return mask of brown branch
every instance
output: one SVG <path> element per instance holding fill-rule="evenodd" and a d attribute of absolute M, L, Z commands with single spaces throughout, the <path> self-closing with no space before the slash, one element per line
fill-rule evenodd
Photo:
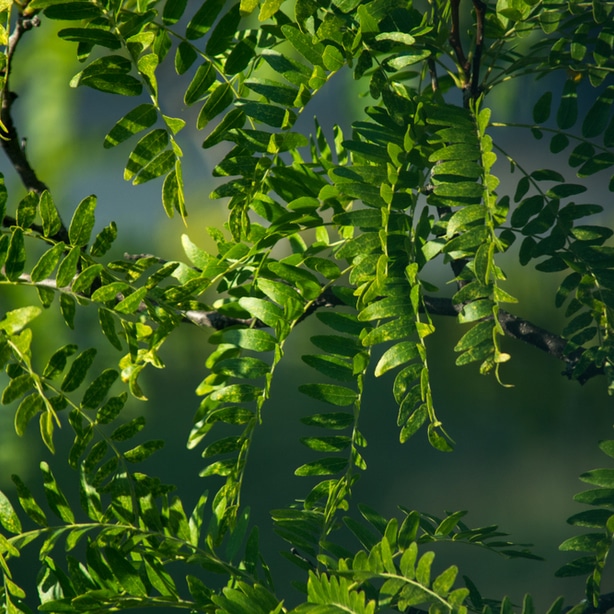
<path fill-rule="evenodd" d="M 19 16 L 9 40 L 7 50 L 7 63 L 1 95 L 2 99 L 0 107 L 0 117 L 3 127 L 0 137 L 2 148 L 13 166 L 19 175 L 26 190 L 40 194 L 48 188 L 37 176 L 26 156 L 25 147 L 20 140 L 12 118 L 11 109 L 17 95 L 10 90 L 9 82 L 12 59 L 23 35 L 31 29 L 41 24 L 38 17 L 27 18 Z"/>
<path fill-rule="evenodd" d="M 439 89 L 439 82 L 435 63 L 431 56 L 427 59 L 427 64 L 431 81 L 431 88 L 433 92 L 437 92 Z"/>
<path fill-rule="evenodd" d="M 38 178 L 26 155 L 25 140 L 20 139 L 12 117 L 12 106 L 18 95 L 10 90 L 10 74 L 12 61 L 20 41 L 26 32 L 40 25 L 40 20 L 36 15 L 29 17 L 21 15 L 17 19 L 14 29 L 9 38 L 7 49 L 7 61 L 3 76 L 4 80 L 0 94 L 0 145 L 11 164 L 19 176 L 23 185 L 28 192 L 33 192 L 39 195 L 48 189 L 46 184 Z M 68 232 L 63 223 L 61 229 L 52 238 L 59 241 L 68 242 Z M 9 227 L 15 224 L 14 218 L 6 215 L 1 221 L 3 227 Z M 32 227 L 36 231 L 42 233 L 42 228 Z"/>
<path fill-rule="evenodd" d="M 601 595 L 598 599 L 598 603 L 596 606 L 586 601 L 580 602 L 584 604 L 584 608 L 581 612 L 581 614 L 604 614 L 614 608 L 614 592 Z M 569 606 L 561 610 L 564 614 L 577 606 Z"/>
<path fill-rule="evenodd" d="M 479 79 L 484 37 L 484 26 L 486 10 L 486 4 L 481 0 L 473 0 L 473 3 L 476 15 L 476 38 L 475 49 L 472 62 L 471 89 L 470 94 L 473 99 L 476 99 L 480 93 Z"/>
<path fill-rule="evenodd" d="M 458 62 L 463 72 L 463 79 L 468 81 L 470 64 L 466 56 L 465 56 L 460 38 L 460 21 L 459 14 L 460 0 L 451 0 L 452 27 L 451 28 L 449 37 L 449 41 L 455 53 Z"/>
<path fill-rule="evenodd" d="M 513 338 L 528 344 L 563 362 L 565 366 L 564 375 L 571 379 L 573 370 L 586 348 L 580 347 L 570 352 L 568 341 L 564 338 L 525 319 L 503 310 L 499 310 L 498 319 L 506 336 Z M 462 310 L 463 305 L 452 303 L 451 299 L 425 296 L 425 304 L 430 315 L 457 316 Z M 603 375 L 604 369 L 592 363 L 580 376 L 572 376 L 582 384 L 599 375 Z"/>
<path fill-rule="evenodd" d="M 568 341 L 564 338 L 541 327 L 525 319 L 503 310 L 499 310 L 499 321 L 506 336 L 526 343 L 563 362 L 565 366 L 564 375 L 571 379 L 572 372 L 585 348 L 577 348 L 572 352 L 568 352 Z M 214 311 L 187 311 L 184 315 L 185 320 L 201 326 L 209 327 L 218 330 L 238 325 L 244 326 L 265 327 L 263 323 L 255 319 L 243 319 L 226 316 Z M 453 303 L 451 299 L 431 296 L 426 295 L 424 299 L 426 310 L 430 315 L 452 317 L 457 317 L 462 310 L 462 305 Z M 321 308 L 331 308 L 346 304 L 337 297 L 331 289 L 327 289 L 312 303 L 301 320 Z M 582 385 L 595 376 L 603 375 L 603 368 L 593 364 L 576 378 Z"/>
<path fill-rule="evenodd" d="M 480 93 L 480 71 L 484 39 L 484 28 L 487 5 L 483 0 L 472 0 L 476 16 L 476 24 L 475 47 L 472 59 L 466 56 L 464 52 L 460 35 L 460 19 L 459 10 L 461 0 L 451 0 L 451 5 L 452 25 L 450 30 L 449 41 L 462 71 L 464 99 L 467 105 L 469 99 L 476 99 Z"/>

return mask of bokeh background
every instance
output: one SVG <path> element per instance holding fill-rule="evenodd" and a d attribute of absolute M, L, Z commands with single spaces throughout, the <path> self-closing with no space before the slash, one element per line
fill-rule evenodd
<path fill-rule="evenodd" d="M 395 404 L 390 391 L 392 376 L 369 380 L 361 427 L 369 442 L 365 455 L 369 469 L 357 483 L 354 501 L 367 503 L 386 516 L 399 514 L 398 505 L 438 515 L 459 510 L 471 510 L 465 521 L 473 527 L 497 524 L 518 543 L 533 543 L 543 562 L 512 560 L 462 545 L 436 547 L 441 564 L 454 562 L 477 584 L 485 597 L 500 598 L 507 593 L 518 604 L 529 591 L 542 611 L 559 594 L 574 602 L 582 596 L 583 581 L 555 579 L 553 571 L 573 557 L 557 550 L 560 543 L 578 532 L 564 520 L 582 509 L 571 497 L 586 487 L 576 477 L 587 470 L 609 464 L 597 447 L 598 440 L 612 438 L 613 404 L 603 381 L 595 380 L 583 386 L 565 380 L 560 363 L 521 342 L 504 342 L 513 359 L 503 370 L 503 379 L 514 387 L 502 388 L 493 377 L 480 377 L 475 366 L 456 368 L 452 348 L 462 333 L 453 320 L 437 318 L 437 331 L 428 341 L 437 413 L 458 445 L 452 455 L 433 451 L 422 432 L 404 446 L 398 443 Z M 201 247 L 210 247 L 206 226 L 219 226 L 225 216 L 224 203 L 207 198 L 216 183 L 210 176 L 215 161 L 223 156 L 223 145 L 209 152 L 200 148 L 205 135 L 187 127 L 178 137 L 185 153 L 188 218 L 186 227 L 179 218 L 166 219 L 160 201 L 160 182 L 135 187 L 123 181 L 122 173 L 132 142 L 110 151 L 102 149 L 103 136 L 136 102 L 84 89 L 71 89 L 67 82 L 83 67 L 74 60 L 74 46 L 55 37 L 58 25 L 44 20 L 42 26 L 28 35 L 14 60 L 12 88 L 20 95 L 14 106 L 16 124 L 26 140 L 29 157 L 40 178 L 49 185 L 66 221 L 80 200 L 92 193 L 98 195 L 97 228 L 116 220 L 120 234 L 111 256 L 120 259 L 123 253 L 153 253 L 167 259 L 183 258 L 179 237 L 185 232 Z M 289 547 L 273 533 L 268 511 L 303 497 L 308 491 L 307 481 L 293 475 L 294 468 L 312 457 L 297 441 L 307 431 L 298 419 L 314 410 L 314 402 L 297 393 L 297 385 L 315 379 L 299 358 L 312 350 L 308 338 L 320 331 L 317 319 L 309 318 L 289 341 L 251 456 L 244 497 L 261 529 L 263 544 L 280 591 L 290 605 L 298 596 L 287 584 L 297 573 L 278 552 Z M 207 340 L 210 332 L 187 325 L 169 339 L 162 354 L 167 369 L 145 372 L 143 383 L 149 402 L 131 402 L 125 411 L 147 416 L 146 438 L 167 438 L 167 446 L 147 463 L 147 472 L 175 485 L 188 510 L 205 488 L 215 488 L 197 476 L 202 464 L 198 451 L 189 452 L 184 445 L 199 401 L 193 390 L 206 374 L 204 362 L 212 347 Z M 71 471 L 48 457 L 33 423 L 22 440 L 12 430 L 14 406 L 0 407 L 0 488 L 11 495 L 10 474 L 17 473 L 39 493 L 38 461 L 43 457 L 51 462 L 59 482 L 70 491 Z M 561 328 L 562 314 L 553 307 L 557 276 L 545 277 L 514 262 L 513 252 L 502 264 L 510 279 L 506 289 L 521 300 L 515 312 L 555 331 Z M 328 131 L 336 123 L 346 132 L 367 103 L 350 73 L 341 73 L 309 105 L 299 126 L 309 132 L 314 114 Z M 36 349 L 44 362 L 52 350 L 69 341 L 101 348 L 97 364 L 102 365 L 106 357 L 120 357 L 99 335 L 94 309 L 78 314 L 77 333 L 65 327 L 55 305 L 36 321 Z M 566 75 L 562 73 L 548 81 L 512 83 L 490 100 L 494 121 L 530 122 L 532 106 L 547 86 L 560 93 Z M 561 167 L 567 158 L 549 154 L 547 144 L 536 143 L 525 129 L 492 132 L 528 169 Z M 198 108 L 185 108 L 181 97 L 191 75 L 184 75 L 178 88 L 169 61 L 167 79 L 161 78 L 161 100 L 169 115 L 181 115 L 194 124 Z M 606 212 L 594 222 L 612 226 L 614 217 L 605 181 L 596 176 L 584 201 L 602 203 Z M 0 158 L 13 206 L 24 192 L 7 160 Z M 12 308 L 24 299 L 24 292 L 1 289 L 0 309 Z M 500 194 L 515 187 L 503 162 Z M 35 563 L 27 560 L 20 563 L 22 577 L 32 575 Z M 614 591 L 614 569 L 610 563 L 605 588 Z M 432 270 L 447 295 L 445 271 Z M 58 445 L 71 445 L 68 429 L 58 435 Z"/>

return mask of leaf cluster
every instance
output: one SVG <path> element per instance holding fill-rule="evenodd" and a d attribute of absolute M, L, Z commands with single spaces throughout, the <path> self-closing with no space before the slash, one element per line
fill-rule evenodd
<path fill-rule="evenodd" d="M 463 522 L 465 511 L 438 516 L 401 508 L 402 518 L 386 519 L 367 506 L 354 506 L 352 490 L 367 465 L 364 392 L 370 375 L 390 377 L 400 441 L 405 443 L 423 428 L 432 447 L 450 453 L 454 443 L 435 410 L 427 338 L 436 332 L 437 304 L 458 319 L 457 366 L 478 362 L 480 372 L 501 378 L 502 366 L 509 360 L 502 306 L 519 302 L 506 289 L 502 255 L 562 277 L 552 301 L 564 310 L 565 325 L 553 333 L 568 376 L 581 381 L 604 373 L 609 393 L 614 392 L 614 258 L 610 229 L 594 222 L 602 206 L 581 201 L 588 178 L 612 172 L 614 139 L 611 2 L 501 0 L 487 11 L 475 1 L 468 32 L 459 33 L 460 3 L 436 0 L 427 6 L 399 0 L 297 0 L 291 7 L 278 0 L 206 0 L 197 6 L 184 0 L 36 0 L 0 5 L 2 136 L 11 143 L 9 73 L 19 41 L 34 18 L 61 21 L 59 37 L 72 44 L 83 67 L 69 84 L 133 100 L 104 138 L 103 148 L 129 147 L 123 178 L 136 185 L 159 179 L 164 212 L 187 219 L 182 140 L 188 129 L 184 106 L 198 109 L 192 130 L 202 131 L 202 147 L 219 155 L 212 174 L 222 180 L 209 197 L 225 200 L 229 212 L 224 227 L 208 229 L 215 246 L 208 252 L 183 235 L 184 262 L 148 255 L 110 259 L 118 228 L 113 221 L 94 236 L 96 196 L 83 198 L 65 226 L 49 189 L 35 189 L 13 204 L 0 183 L 0 286 L 32 288 L 37 298 L 3 314 L 0 324 L 0 364 L 6 376 L 1 403 L 16 406 L 14 426 L 20 436 L 36 418 L 44 444 L 55 453 L 56 428 L 63 426 L 75 434 L 69 450 L 56 450 L 75 472 L 80 508 L 73 504 L 46 461 L 40 465 L 45 501 L 37 501 L 21 478 L 13 476 L 21 512 L 0 492 L 0 552 L 2 612 L 29 612 L 26 594 L 14 577 L 10 562 L 32 543 L 38 545 L 40 610 L 52 612 L 104 612 L 134 608 L 167 607 L 222 613 L 415 611 L 418 606 L 433 612 L 513 612 L 510 599 L 486 600 L 469 577 L 459 586 L 455 564 L 435 572 L 429 543 L 466 543 L 509 557 L 538 558 L 493 525 L 472 529 Z M 303 572 L 302 602 L 290 611 L 278 593 L 240 494 L 255 432 L 262 427 L 290 336 L 314 312 L 323 328 L 302 360 L 315 380 L 298 387 L 315 409 L 300 418 L 306 433 L 299 442 L 314 454 L 294 472 L 309 483 L 303 499 L 271 512 L 275 531 L 292 546 L 285 556 Z M 189 514 L 171 486 L 134 468 L 164 446 L 161 440 L 140 440 L 146 419 L 123 412 L 129 396 L 146 400 L 138 377 L 146 367 L 164 368 L 164 343 L 180 325 L 208 327 L 213 331 L 187 447 L 202 453 L 201 476 L 209 487 Z M 602 575 L 612 544 L 612 469 L 597 469 L 581 477 L 598 488 L 576 497 L 598 509 L 576 515 L 569 522 L 599 530 L 565 541 L 561 549 L 590 553 L 560 569 L 559 576 L 588 575 L 586 595 L 594 608 L 603 609 Z M 101 334 L 121 356 L 100 366 L 97 349 L 62 343 L 46 360 L 37 348 L 31 322 L 57 307 L 66 326 L 79 329 L 82 309 L 96 308 Z M 310 132 L 299 122 L 312 99 L 341 71 L 350 72 L 365 99 L 364 114 L 347 129 L 325 129 L 317 118 Z M 565 69 L 561 96 L 548 86 L 533 105 L 533 123 L 515 126 L 498 121 L 488 95 L 503 82 L 552 76 Z M 577 182 L 550 168 L 530 169 L 501 146 L 497 134 L 502 128 L 523 130 L 535 142 L 545 138 Z M 517 179 L 510 194 L 502 193 L 499 176 L 505 158 Z M 441 300 L 432 270 L 442 264 L 452 291 Z M 342 544 L 348 533 L 361 544 L 355 551 Z M 181 104 L 165 96 L 168 79 Z M 527 596 L 520 611 L 533 614 L 533 601 Z M 562 600 L 555 601 L 548 614 L 562 613 Z M 583 93 L 591 96 L 588 109 L 577 103 Z M 612 457 L 611 440 L 601 448 Z"/>

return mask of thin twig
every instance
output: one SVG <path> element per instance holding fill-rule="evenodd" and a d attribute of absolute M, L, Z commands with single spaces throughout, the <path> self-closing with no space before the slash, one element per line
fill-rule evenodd
<path fill-rule="evenodd" d="M 428 58 L 427 63 L 428 68 L 431 80 L 431 88 L 433 92 L 437 92 L 439 89 L 439 82 L 435 63 L 432 58 Z"/>

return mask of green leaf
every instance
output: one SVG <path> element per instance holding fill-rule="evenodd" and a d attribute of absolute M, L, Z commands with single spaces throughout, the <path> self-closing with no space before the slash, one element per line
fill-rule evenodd
<path fill-rule="evenodd" d="M 54 203 L 51 194 L 46 190 L 40 195 L 39 209 L 42 220 L 44 236 L 49 237 L 53 236 L 61 230 L 62 226 L 62 222 Z"/>
<path fill-rule="evenodd" d="M 172 171 L 178 158 L 173 150 L 167 150 L 159 154 L 152 160 L 146 164 L 136 177 L 133 182 L 134 185 L 139 185 L 160 177 Z"/>
<path fill-rule="evenodd" d="M 119 120 L 107 135 L 104 140 L 104 148 L 111 148 L 125 141 L 136 134 L 152 126 L 157 121 L 157 111 L 154 105 L 145 103 L 136 107 Z"/>
<path fill-rule="evenodd" d="M 227 13 L 218 21 L 210 35 L 205 47 L 205 51 L 208 56 L 215 56 L 223 53 L 228 50 L 238 28 L 241 17 L 239 4 L 238 3 L 231 6 Z"/>
<path fill-rule="evenodd" d="M 0 490 L 0 523 L 8 532 L 15 534 L 21 533 L 22 529 L 21 523 L 11 503 L 4 493 Z"/>
<path fill-rule="evenodd" d="M 426 58 L 430 57 L 431 53 L 427 48 L 413 52 L 405 53 L 401 53 L 386 63 L 387 66 L 395 70 L 402 70 L 409 66 L 422 62 Z"/>
<path fill-rule="evenodd" d="M 169 143 L 169 137 L 167 131 L 161 128 L 158 128 L 151 131 L 140 139 L 130 155 L 124 171 L 124 180 L 130 180 L 146 166 L 146 165 L 154 160 L 159 154 L 163 152 Z"/>
<path fill-rule="evenodd" d="M 567 523 L 576 526 L 595 528 L 605 528 L 608 521 L 612 515 L 611 510 L 601 509 L 597 509 L 593 510 L 586 510 L 574 515 L 567 519 Z"/>
<path fill-rule="evenodd" d="M 28 373 L 24 373 L 11 379 L 2 394 L 1 403 L 5 405 L 9 404 L 21 397 L 27 392 L 31 391 L 33 387 L 33 381 L 32 376 Z"/>
<path fill-rule="evenodd" d="M 33 268 L 31 274 L 31 278 L 33 282 L 38 282 L 49 277 L 57 265 L 65 247 L 64 243 L 59 242 L 45 252 Z"/>
<path fill-rule="evenodd" d="M 332 45 L 326 45 L 323 55 L 322 60 L 326 69 L 332 72 L 335 72 L 341 69 L 345 64 L 345 59 L 343 55 L 339 49 Z"/>
<path fill-rule="evenodd" d="M 121 341 L 117 335 L 115 327 L 115 320 L 110 311 L 102 307 L 98 311 L 99 320 L 103 334 L 115 348 L 121 351 L 122 347 Z"/>
<path fill-rule="evenodd" d="M 125 591 L 130 595 L 141 596 L 143 597 L 147 595 L 147 590 L 139 574 L 130 562 L 130 558 L 120 551 L 109 546 L 104 549 L 105 556 L 115 576 Z"/>
<path fill-rule="evenodd" d="M 348 436 L 329 436 L 327 437 L 304 437 L 300 439 L 301 443 L 312 450 L 322 452 L 340 452 L 350 446 L 351 442 L 351 438 Z"/>
<path fill-rule="evenodd" d="M 597 506 L 605 506 L 614 507 L 614 489 L 599 488 L 582 492 L 574 496 L 574 500 L 585 504 Z"/>
<path fill-rule="evenodd" d="M 585 192 L 587 189 L 587 187 L 583 185 L 570 183 L 561 183 L 563 184 L 556 185 L 549 189 L 546 194 L 551 198 L 565 198 Z"/>
<path fill-rule="evenodd" d="M 62 293 L 60 296 L 60 310 L 66 324 L 69 328 L 74 329 L 74 320 L 76 313 L 76 301 L 71 295 Z"/>
<path fill-rule="evenodd" d="M 128 283 L 118 281 L 116 282 L 112 282 L 97 289 L 92 295 L 92 301 L 105 303 L 103 302 L 113 301 L 117 299 L 118 295 L 131 288 Z"/>
<path fill-rule="evenodd" d="M 11 281 L 16 281 L 24 270 L 25 266 L 26 256 L 23 230 L 17 226 L 12 232 L 8 248 L 7 256 L 5 264 L 5 273 L 7 278 Z"/>
<path fill-rule="evenodd" d="M 213 65 L 209 62 L 205 62 L 199 66 L 186 91 L 184 97 L 184 101 L 186 105 L 191 105 L 203 98 L 215 81 L 216 75 Z"/>
<path fill-rule="evenodd" d="M 437 424 L 431 422 L 428 426 L 428 439 L 430 444 L 436 449 L 440 451 L 447 452 L 453 451 L 449 438 L 445 434 Z"/>
<path fill-rule="evenodd" d="M 487 212 L 487 208 L 483 205 L 468 205 L 456 211 L 449 220 L 446 231 L 446 236 L 451 237 L 461 229 L 466 226 L 472 225 L 476 222 L 482 222 L 486 216 Z M 463 184 L 447 184 L 453 191 L 449 194 L 453 194 L 455 186 L 459 186 Z M 472 186 L 477 185 L 481 195 L 483 187 L 477 184 L 467 184 Z M 435 193 L 440 194 L 436 188 Z M 463 195 L 459 191 L 459 196 Z"/>
<path fill-rule="evenodd" d="M 14 335 L 22 330 L 33 320 L 42 313 L 39 307 L 32 306 L 27 306 L 6 312 L 5 316 L 0 322 L 0 330 L 5 330 L 9 335 Z"/>
<path fill-rule="evenodd" d="M 326 457 L 321 459 L 304 464 L 295 470 L 295 475 L 300 476 L 310 476 L 333 475 L 346 469 L 348 462 L 346 458 Z"/>
<path fill-rule="evenodd" d="M 142 93 L 142 84 L 134 77 L 128 74 L 133 67 L 129 59 L 116 55 L 111 55 L 99 58 L 90 63 L 86 68 L 75 76 L 70 83 L 71 87 L 87 86 L 100 91 L 126 96 L 134 96 Z"/>
<path fill-rule="evenodd" d="M 535 105 L 533 109 L 533 118 L 534 122 L 538 124 L 542 124 L 546 122 L 550 116 L 552 99 L 552 92 L 548 91 L 543 94 L 539 99 Z"/>
<path fill-rule="evenodd" d="M 422 404 L 414 410 L 406 422 L 402 427 L 400 434 L 400 442 L 404 443 L 419 430 L 428 418 L 428 410 L 426 404 Z"/>
<path fill-rule="evenodd" d="M 209 30 L 217 18 L 220 12 L 225 4 L 225 0 L 206 0 L 204 2 L 188 24 L 186 30 L 186 38 L 189 40 L 195 40 L 204 36 Z"/>
<path fill-rule="evenodd" d="M 180 161 L 178 158 L 175 163 L 175 169 L 168 174 L 164 180 L 162 192 L 162 200 L 165 211 L 168 217 L 172 217 L 176 209 L 184 218 L 187 214 L 185 207 L 185 199 L 183 191 L 183 184 L 181 176 L 181 166 Z"/>
<path fill-rule="evenodd" d="M 400 316 L 395 319 L 389 321 L 375 328 L 362 338 L 362 345 L 369 346 L 381 343 L 410 337 L 416 331 L 416 324 L 414 316 Z"/>
<path fill-rule="evenodd" d="M 301 418 L 301 422 L 307 425 L 329 429 L 342 430 L 351 426 L 354 422 L 354 418 L 352 414 L 343 412 L 335 412 L 331 413 L 317 414 Z"/>
<path fill-rule="evenodd" d="M 595 485 L 607 488 L 614 488 L 614 469 L 596 469 L 584 473 L 580 475 L 580 479 L 585 482 Z"/>
<path fill-rule="evenodd" d="M 586 114 L 582 126 L 582 135 L 586 138 L 592 138 L 603 134 L 606 129 L 611 112 L 612 106 L 614 102 L 614 86 L 610 85 L 606 90 L 599 95 L 590 109 Z"/>
<path fill-rule="evenodd" d="M 34 192 L 29 192 L 18 204 L 16 218 L 17 225 L 25 229 L 31 226 L 35 218 L 39 200 L 39 196 Z"/>
<path fill-rule="evenodd" d="M 277 344 L 275 338 L 265 331 L 257 329 L 232 329 L 214 333 L 210 338 L 210 342 L 215 343 L 229 343 L 245 349 L 261 352 L 273 351 Z"/>
<path fill-rule="evenodd" d="M 261 396 L 263 391 L 260 387 L 247 384 L 232 384 L 218 389 L 212 392 L 210 395 L 211 400 L 215 402 L 242 403 L 256 400 Z"/>
<path fill-rule="evenodd" d="M 282 4 L 283 4 L 284 0 L 264 0 L 260 9 L 259 15 L 258 17 L 259 21 L 264 21 L 272 17 L 278 11 Z"/>
<path fill-rule="evenodd" d="M 573 79 L 569 79 L 565 82 L 560 105 L 556 117 L 558 127 L 564 130 L 572 127 L 576 123 L 578 111 L 577 98 L 577 84 Z"/>
<path fill-rule="evenodd" d="M 72 283 L 72 290 L 76 293 L 86 293 L 90 291 L 91 286 L 98 277 L 104 268 L 102 264 L 93 264 L 83 270 Z"/>
<path fill-rule="evenodd" d="M 91 46 L 98 45 L 112 50 L 121 48 L 121 43 L 117 36 L 111 31 L 99 28 L 74 28 L 64 28 L 58 32 L 58 36 L 64 40 L 81 43 Z"/>
<path fill-rule="evenodd" d="M 68 357 L 72 356 L 77 351 L 78 346 L 74 344 L 67 344 L 56 350 L 49 360 L 43 371 L 43 378 L 52 379 L 61 373 L 62 373 L 66 366 Z"/>
<path fill-rule="evenodd" d="M 614 458 L 614 440 L 605 440 L 600 442 L 599 443 L 599 447 L 604 453 L 610 457 Z"/>
<path fill-rule="evenodd" d="M 40 463 L 40 468 L 43 475 L 43 479 L 46 498 L 50 508 L 61 520 L 68 524 L 73 524 L 75 521 L 74 515 L 66 498 L 59 488 L 54 476 L 48 464 L 44 461 Z"/>
<path fill-rule="evenodd" d="M 112 397 L 97 411 L 96 420 L 98 424 L 106 424 L 112 422 L 119 414 L 123 408 L 127 399 L 127 393 L 123 393 L 116 397 Z"/>
<path fill-rule="evenodd" d="M 296 27 L 289 25 L 283 25 L 281 29 L 286 39 L 294 48 L 297 52 L 313 65 L 325 67 L 323 59 L 324 53 L 324 45 L 314 42 L 311 37 L 298 30 Z"/>
<path fill-rule="evenodd" d="M 85 378 L 89 369 L 90 368 L 97 353 L 96 348 L 89 348 L 81 353 L 74 359 L 68 372 L 64 378 L 61 385 L 61 390 L 64 392 L 71 392 L 77 389 L 81 384 Z"/>
<path fill-rule="evenodd" d="M 374 373 L 377 378 L 388 371 L 415 359 L 419 356 L 418 345 L 413 341 L 406 341 L 395 344 L 384 353 L 376 365 Z"/>
<path fill-rule="evenodd" d="M 252 317 L 256 318 L 268 326 L 274 327 L 278 324 L 284 321 L 284 315 L 282 309 L 275 304 L 265 300 L 252 297 L 242 297 L 239 301 L 239 305 L 249 313 Z"/>
<path fill-rule="evenodd" d="M 271 262 L 268 266 L 269 270 L 288 283 L 292 286 L 297 288 L 302 296 L 308 300 L 312 300 L 319 296 L 321 289 L 320 283 L 312 273 L 303 269 L 280 262 Z"/>
<path fill-rule="evenodd" d="M 209 148 L 223 141 L 226 137 L 229 131 L 233 129 L 237 129 L 244 125 L 245 118 L 245 114 L 240 108 L 236 108 L 227 113 L 224 118 L 208 136 L 205 140 L 202 145 L 203 148 Z"/>
<path fill-rule="evenodd" d="M 133 313 L 139 309 L 148 291 L 146 287 L 141 287 L 122 299 L 114 308 L 114 310 L 120 313 L 130 314 Z"/>
<path fill-rule="evenodd" d="M 566 551 L 597 552 L 604 544 L 607 538 L 603 533 L 589 533 L 573 537 L 566 540 L 559 546 L 559 550 Z"/>
<path fill-rule="evenodd" d="M 183 15 L 187 6 L 187 0 L 168 0 L 165 4 L 162 16 L 163 22 L 167 25 L 173 25 L 179 21 Z"/>
<path fill-rule="evenodd" d="M 139 416 L 118 427 L 111 433 L 110 438 L 115 441 L 125 441 L 130 439 L 143 429 L 145 425 L 145 417 Z"/>
<path fill-rule="evenodd" d="M 564 577 L 585 576 L 592 573 L 594 571 L 596 560 L 594 556 L 584 556 L 586 557 L 581 557 L 571 562 L 564 565 L 556 571 L 554 575 L 557 577 Z"/>
<path fill-rule="evenodd" d="M 64 288 L 69 286 L 76 275 L 81 255 L 81 249 L 79 246 L 75 246 L 67 254 L 59 265 L 56 277 L 56 284 L 58 288 Z"/>
<path fill-rule="evenodd" d="M 305 355 L 301 357 L 304 362 L 311 367 L 333 379 L 340 381 L 352 381 L 354 377 L 351 363 L 341 358 L 329 355 Z"/>
<path fill-rule="evenodd" d="M 225 63 L 224 68 L 227 75 L 234 75 L 245 71 L 249 64 L 256 56 L 255 50 L 256 44 L 256 37 L 253 32 L 251 35 L 239 41 L 234 47 L 228 56 Z"/>
<path fill-rule="evenodd" d="M 491 339 L 493 330 L 494 323 L 491 321 L 484 321 L 476 324 L 463 335 L 454 348 L 455 352 L 464 352 L 478 345 L 483 342 Z"/>
<path fill-rule="evenodd" d="M 102 373 L 93 380 L 86 390 L 82 399 L 81 406 L 85 408 L 95 409 L 105 398 L 114 382 L 118 379 L 119 373 L 113 369 L 105 369 Z"/>
<path fill-rule="evenodd" d="M 485 299 L 480 299 L 463 306 L 461 313 L 459 315 L 459 322 L 464 323 L 472 322 L 492 315 L 493 305 L 492 301 Z"/>
<path fill-rule="evenodd" d="M 262 51 L 262 56 L 272 69 L 279 74 L 284 76 L 285 79 L 296 86 L 302 86 L 306 87 L 312 74 L 312 69 L 305 64 L 273 50 L 266 49 Z M 293 100 L 297 99 L 295 95 Z"/>
<path fill-rule="evenodd" d="M 166 443 L 162 440 L 152 440 L 139 445 L 124 453 L 124 457 L 128 462 L 135 463 L 142 462 L 148 458 L 158 450 L 162 448 Z"/>
<path fill-rule="evenodd" d="M 16 487 L 17 495 L 21 506 L 25 513 L 37 524 L 44 527 L 48 526 L 47 520 L 44 512 L 36 502 L 28 488 L 18 476 L 13 474 L 11 478 Z"/>
<path fill-rule="evenodd" d="M 217 86 L 209 96 L 201 109 L 197 119 L 197 129 L 201 130 L 207 125 L 209 121 L 226 109 L 234 101 L 234 95 L 231 86 L 227 83 L 222 83 Z"/>
<path fill-rule="evenodd" d="M 93 3 L 89 2 L 73 1 L 65 2 L 53 3 L 47 6 L 44 11 L 46 17 L 50 19 L 69 20 L 76 20 L 93 19 L 98 17 L 102 17 L 101 9 Z"/>
<path fill-rule="evenodd" d="M 559 153 L 568 147 L 569 143 L 569 139 L 565 134 L 561 133 L 557 133 L 552 137 L 550 145 L 550 151 L 553 153 Z"/>
<path fill-rule="evenodd" d="M 192 45 L 186 41 L 182 41 L 177 48 L 175 56 L 175 69 L 178 75 L 184 74 L 193 64 L 196 60 L 198 56 Z"/>
<path fill-rule="evenodd" d="M 95 222 L 96 197 L 92 195 L 82 200 L 75 211 L 69 227 L 69 238 L 72 245 L 81 247 L 88 244 Z"/>
<path fill-rule="evenodd" d="M 594 156 L 593 156 L 588 160 L 578 169 L 577 174 L 578 177 L 587 177 L 603 170 L 610 169 L 614 164 L 614 155 L 610 152 L 603 152 Z"/>
<path fill-rule="evenodd" d="M 353 404 L 357 398 L 357 393 L 353 390 L 346 387 L 332 384 L 304 384 L 299 386 L 299 391 L 315 399 L 337 406 L 348 406 Z"/>
<path fill-rule="evenodd" d="M 259 122 L 266 124 L 270 126 L 280 128 L 287 125 L 292 125 L 296 118 L 295 114 L 287 109 L 280 106 L 250 101 L 242 101 L 240 107 L 248 117 L 252 118 Z"/>
<path fill-rule="evenodd" d="M 266 375 L 271 371 L 271 366 L 267 363 L 257 358 L 251 357 L 243 356 L 235 358 L 228 358 L 215 363 L 211 368 L 213 373 L 217 373 L 227 376 L 250 379 L 255 379 Z"/>

